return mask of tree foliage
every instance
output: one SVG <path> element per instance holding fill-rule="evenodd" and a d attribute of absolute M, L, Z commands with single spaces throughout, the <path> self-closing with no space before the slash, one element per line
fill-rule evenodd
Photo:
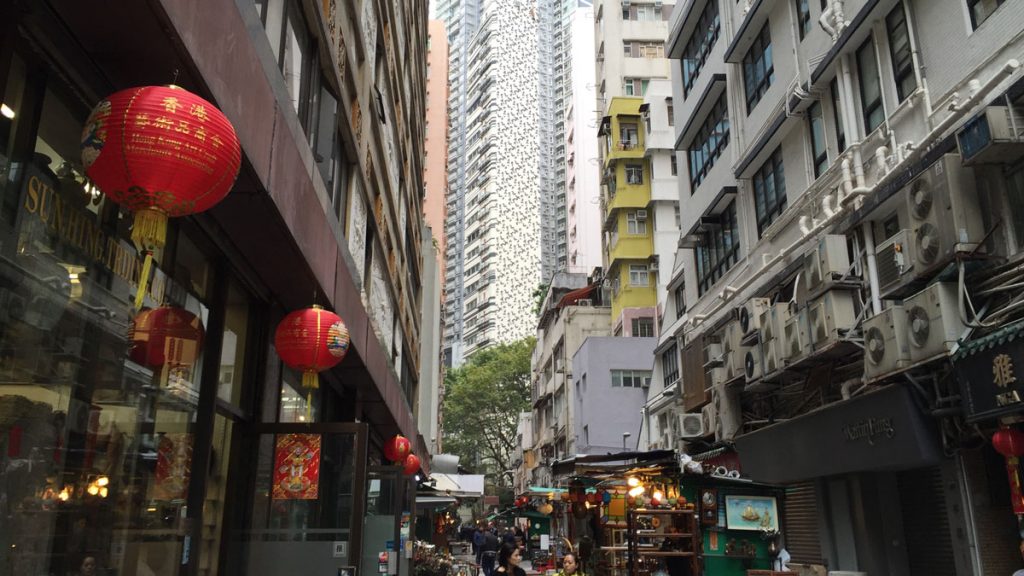
<path fill-rule="evenodd" d="M 445 379 L 445 396 L 443 402 L 443 430 L 445 451 L 460 456 L 461 465 L 482 474 L 487 468 L 494 472 L 497 484 L 509 484 L 510 478 L 502 472 L 510 469 L 517 443 L 517 428 L 520 413 L 529 410 L 530 361 L 535 342 L 533 336 L 508 344 L 502 344 L 474 353 L 463 366 L 448 370 Z"/>

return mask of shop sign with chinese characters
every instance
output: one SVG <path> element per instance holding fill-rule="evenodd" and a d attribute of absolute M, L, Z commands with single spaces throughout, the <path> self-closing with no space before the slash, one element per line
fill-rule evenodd
<path fill-rule="evenodd" d="M 1019 340 L 1014 340 L 980 351 L 956 361 L 956 369 L 961 388 L 966 421 L 973 422 L 994 418 L 1024 411 L 1024 368 L 1024 344 Z"/>

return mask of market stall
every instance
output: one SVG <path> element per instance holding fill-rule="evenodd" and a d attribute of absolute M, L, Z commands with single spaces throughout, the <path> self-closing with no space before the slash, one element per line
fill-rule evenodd
<path fill-rule="evenodd" d="M 581 456 L 557 464 L 556 469 L 569 487 L 567 500 L 560 502 L 567 506 L 574 520 L 571 541 L 578 543 L 587 574 L 600 576 L 759 576 L 781 568 L 777 560 L 781 536 L 780 501 L 783 492 L 776 487 L 752 482 L 720 469 L 714 474 L 687 456 L 670 451 L 653 451 L 601 456 Z"/>

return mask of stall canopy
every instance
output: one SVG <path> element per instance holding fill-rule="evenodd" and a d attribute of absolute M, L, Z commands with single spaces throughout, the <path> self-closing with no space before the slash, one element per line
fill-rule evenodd
<path fill-rule="evenodd" d="M 448 496 L 467 498 L 477 498 L 482 496 L 484 492 L 484 475 L 474 475 L 433 473 L 430 477 L 434 483 L 433 488 L 438 491 Z"/>
<path fill-rule="evenodd" d="M 453 497 L 441 495 L 423 495 L 422 493 L 417 495 L 416 502 L 415 501 L 416 507 L 421 509 L 430 508 L 434 509 L 446 507 L 456 503 L 457 499 Z"/>

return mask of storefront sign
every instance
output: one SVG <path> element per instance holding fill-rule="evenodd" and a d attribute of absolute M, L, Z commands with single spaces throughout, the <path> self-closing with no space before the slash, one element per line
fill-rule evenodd
<path fill-rule="evenodd" d="M 990 348 L 976 351 L 971 355 L 961 358 L 955 362 L 957 378 L 960 384 L 966 422 L 973 422 L 992 419 L 1005 415 L 1024 411 L 1024 371 L 1024 343 L 1018 339 L 995 345 Z"/>
<path fill-rule="evenodd" d="M 793 419 L 738 437 L 735 444 L 746 476 L 761 482 L 791 482 L 832 475 L 875 470 L 905 470 L 934 464 L 943 458 L 938 435 L 931 417 L 921 412 L 907 387 L 895 384 Z"/>
<path fill-rule="evenodd" d="M 296 499 L 305 500 L 314 500 L 318 498 L 321 436 L 314 434 L 282 434 L 277 437 L 275 452 L 275 460 L 273 490 L 273 499 L 278 500 Z"/>

